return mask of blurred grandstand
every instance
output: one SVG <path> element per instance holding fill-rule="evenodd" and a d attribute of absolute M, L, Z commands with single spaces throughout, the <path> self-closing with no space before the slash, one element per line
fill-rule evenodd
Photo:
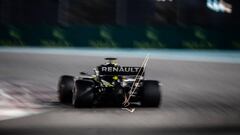
<path fill-rule="evenodd" d="M 239 31 L 240 17 L 240 0 L 147 0 L 0 0 L 0 46 L 33 46 L 56 47 L 105 47 L 110 48 L 114 47 L 123 48 L 179 48 L 202 49 L 240 49 Z"/>
<path fill-rule="evenodd" d="M 239 10 L 240 4 L 240 0 L 224 0 L 232 6 L 232 14 L 228 14 L 215 12 L 207 7 L 207 3 L 209 0 L 143 0 L 75 0 L 7 0 L 0 0 L 0 22 L 3 24 L 49 24 L 54 25 L 58 24 L 62 25 L 95 24 L 118 24 L 123 25 L 134 24 L 150 24 L 154 25 L 169 24 L 178 24 L 182 25 L 187 24 L 211 26 L 227 24 L 231 25 L 240 23 L 240 14 Z"/>

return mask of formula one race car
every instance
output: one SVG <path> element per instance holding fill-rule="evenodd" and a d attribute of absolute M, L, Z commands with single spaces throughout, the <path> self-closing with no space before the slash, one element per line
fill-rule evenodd
<path fill-rule="evenodd" d="M 135 106 L 144 107 L 159 107 L 161 100 L 160 82 L 152 80 L 144 80 L 145 69 L 147 61 L 145 57 L 142 67 L 125 67 L 118 65 L 116 58 L 104 58 L 108 62 L 94 69 L 95 74 L 91 75 L 81 72 L 79 76 L 75 77 L 74 76 L 64 75 L 60 77 L 58 85 L 58 89 L 59 99 L 61 103 L 72 103 L 74 107 L 78 108 L 99 107 L 97 106 L 106 107 L 131 107 Z"/>

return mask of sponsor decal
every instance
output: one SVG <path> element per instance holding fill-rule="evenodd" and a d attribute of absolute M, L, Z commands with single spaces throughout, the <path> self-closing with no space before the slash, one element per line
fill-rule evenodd
<path fill-rule="evenodd" d="M 140 68 L 141 67 L 101 67 L 101 71 L 104 72 L 138 72 Z"/>
<path fill-rule="evenodd" d="M 141 70 L 143 69 L 140 67 L 125 67 L 115 66 L 117 67 L 111 66 L 102 66 L 98 68 L 98 69 L 100 73 L 100 74 L 111 75 L 135 75 Z"/>

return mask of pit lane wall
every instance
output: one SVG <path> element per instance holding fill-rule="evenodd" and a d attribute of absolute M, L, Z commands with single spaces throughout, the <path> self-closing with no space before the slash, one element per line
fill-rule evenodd
<path fill-rule="evenodd" d="M 171 26 L 161 26 L 157 27 L 149 26 L 130 26 L 126 27 L 114 26 L 72 26 L 68 27 L 52 26 L 12 26 L 0 26 L 0 46 L 17 47 L 81 47 L 104 48 L 159 48 L 167 48 L 182 49 L 180 48 L 197 49 L 240 49 L 240 28 L 224 28 L 220 29 L 197 27 L 192 26 L 187 27 Z"/>

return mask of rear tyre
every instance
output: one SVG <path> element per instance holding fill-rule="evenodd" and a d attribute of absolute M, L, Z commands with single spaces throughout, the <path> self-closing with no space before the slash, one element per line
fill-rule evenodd
<path fill-rule="evenodd" d="M 75 84 L 75 87 L 73 91 L 73 95 L 72 104 L 75 106 L 73 107 L 80 108 L 87 108 L 92 107 L 94 98 L 94 94 L 93 90 L 94 86 L 94 82 L 91 80 L 77 80 Z"/>
<path fill-rule="evenodd" d="M 74 85 L 74 78 L 73 76 L 63 75 L 65 76 L 61 76 L 58 83 L 58 87 L 59 101 L 62 103 L 71 103 L 72 99 L 72 92 Z"/>
<path fill-rule="evenodd" d="M 141 101 L 142 107 L 159 107 L 161 103 L 161 92 L 160 88 L 159 83 L 158 81 L 145 80 L 143 83 Z"/>

